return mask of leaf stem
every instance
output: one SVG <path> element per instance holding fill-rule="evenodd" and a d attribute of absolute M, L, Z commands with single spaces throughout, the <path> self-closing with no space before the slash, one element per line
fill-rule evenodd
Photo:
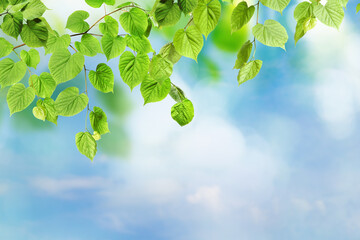
<path fill-rule="evenodd" d="M 193 16 L 192 15 L 190 19 L 184 28 L 185 31 L 189 25 L 190 25 L 193 20 Z"/>
<path fill-rule="evenodd" d="M 21 44 L 17 46 L 16 46 L 12 49 L 14 50 L 21 47 L 27 45 L 24 43 L 22 44 Z"/>

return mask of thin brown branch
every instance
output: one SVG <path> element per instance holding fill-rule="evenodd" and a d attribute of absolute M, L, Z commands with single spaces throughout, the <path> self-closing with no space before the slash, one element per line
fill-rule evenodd
<path fill-rule="evenodd" d="M 21 44 L 17 46 L 16 46 L 12 49 L 14 50 L 21 47 L 27 45 L 24 43 L 22 44 Z"/>

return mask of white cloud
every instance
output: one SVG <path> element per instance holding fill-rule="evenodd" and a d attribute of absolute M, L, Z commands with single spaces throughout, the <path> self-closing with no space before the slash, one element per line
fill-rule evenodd
<path fill-rule="evenodd" d="M 208 208 L 212 211 L 216 212 L 221 211 L 223 207 L 220 194 L 221 194 L 220 188 L 217 186 L 203 186 L 205 187 L 200 187 L 195 193 L 187 196 L 186 198 L 189 203 L 194 204 L 198 204 Z"/>
<path fill-rule="evenodd" d="M 360 72 L 358 65 L 359 59 L 359 55 L 355 53 L 360 51 L 360 46 L 356 43 L 360 41 L 359 36 L 354 33 L 350 22 L 345 22 L 340 32 L 329 29 L 322 26 L 319 30 L 314 31 L 314 36 L 305 39 L 310 42 L 309 47 L 310 49 L 308 57 L 309 68 L 313 70 L 316 74 L 316 83 L 313 91 L 315 102 L 315 106 L 319 116 L 323 120 L 328 131 L 334 138 L 341 139 L 347 138 L 353 133 L 356 126 L 360 104 L 360 98 L 358 93 L 360 92 L 360 83 L 358 79 Z"/>
<path fill-rule="evenodd" d="M 36 177 L 30 180 L 30 185 L 39 191 L 39 192 L 63 198 L 72 198 L 76 196 L 80 196 L 79 192 L 83 190 L 98 190 L 103 188 L 109 183 L 105 179 L 98 177 L 71 177 L 59 179 L 56 179 L 48 177 Z"/>

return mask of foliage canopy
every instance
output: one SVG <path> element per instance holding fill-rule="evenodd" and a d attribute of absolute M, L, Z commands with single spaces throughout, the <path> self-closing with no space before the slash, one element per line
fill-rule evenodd
<path fill-rule="evenodd" d="M 223 4 L 235 4 L 231 17 L 231 33 L 237 32 L 253 20 L 254 24 L 252 28 L 253 40 L 246 41 L 239 50 L 234 68 L 239 70 L 237 78 L 239 85 L 257 76 L 262 66 L 262 61 L 255 58 L 257 41 L 267 46 L 284 48 L 289 38 L 286 30 L 277 20 L 269 19 L 260 24 L 259 19 L 260 5 L 281 13 L 289 6 L 290 0 L 258 0 L 251 5 L 250 1 L 216 0 L 155 0 L 153 7 L 149 10 L 133 2 L 127 2 L 115 7 L 114 11 L 107 13 L 91 25 L 87 20 L 91 14 L 81 9 L 70 14 L 65 25 L 72 33 L 61 35 L 49 25 L 43 14 L 48 10 L 41 0 L 0 0 L 0 8 L 2 20 L 1 29 L 3 33 L 17 40 L 20 36 L 22 44 L 14 46 L 4 38 L 0 38 L 0 81 L 1 88 L 9 87 L 7 101 L 11 115 L 24 110 L 37 98 L 37 102 L 33 110 L 34 117 L 43 121 L 49 121 L 56 124 L 59 116 L 71 117 L 87 109 L 86 122 L 90 119 L 92 134 L 85 125 L 85 131 L 75 135 L 75 142 L 79 151 L 92 160 L 97 153 L 97 143 L 102 135 L 110 132 L 105 112 L 99 107 L 90 108 L 88 92 L 88 80 L 95 89 L 106 94 L 114 92 L 114 75 L 112 69 L 105 63 L 99 63 L 95 69 L 90 70 L 86 68 L 85 56 L 93 57 L 100 53 L 105 55 L 107 60 L 118 59 L 121 79 L 132 90 L 140 84 L 140 91 L 144 99 L 144 105 L 162 100 L 169 95 L 174 99 L 175 103 L 171 109 L 171 117 L 182 127 L 191 122 L 194 116 L 194 106 L 182 90 L 171 81 L 173 66 L 183 57 L 197 60 L 207 38 L 219 23 Z M 332 28 L 339 29 L 344 17 L 344 13 L 348 0 L 328 0 L 324 3 L 319 0 L 301 1 L 294 10 L 294 18 L 297 23 L 294 36 L 295 44 L 310 30 L 315 27 L 317 20 Z M 172 41 L 163 46 L 159 51 L 155 51 L 148 39 L 153 28 L 163 29 L 178 23 L 183 17 L 188 19 L 188 24 L 176 31 Z M 76 86 L 66 88 L 56 98 L 52 96 L 58 85 L 73 79 L 82 72 L 84 72 L 85 93 L 81 93 Z M 48 66 L 50 73 L 44 72 L 38 75 L 32 73 L 39 63 L 42 56 L 36 48 L 44 48 L 44 54 L 51 54 Z M 116 0 L 84 0 L 92 8 L 99 8 L 104 5 L 114 5 Z M 16 62 L 6 56 L 13 52 L 20 58 Z M 20 82 L 26 74 L 26 70 L 30 74 L 26 85 Z M 29 51 L 23 50 L 18 54 L 17 49 L 24 46 L 31 48 Z M 71 38 L 81 36 L 72 46 Z M 96 27 L 102 34 L 92 33 Z M 356 8 L 357 13 L 360 9 L 360 3 Z"/>

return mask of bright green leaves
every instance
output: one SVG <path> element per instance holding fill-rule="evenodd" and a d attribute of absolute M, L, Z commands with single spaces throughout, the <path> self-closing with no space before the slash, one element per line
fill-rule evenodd
<path fill-rule="evenodd" d="M 198 0 L 179 0 L 178 3 L 179 6 L 182 12 L 186 15 L 193 11 L 193 9 L 197 6 L 198 2 Z"/>
<path fill-rule="evenodd" d="M 5 34 L 6 34 L 17 39 L 21 32 L 23 25 L 23 16 L 21 12 L 17 12 L 13 14 L 8 14 L 4 16 L 3 21 L 2 25 L 1 23 L 1 28 Z"/>
<path fill-rule="evenodd" d="M 287 6 L 290 2 L 290 0 L 260 0 L 260 1 L 263 5 L 268 7 L 272 9 L 281 13 Z"/>
<path fill-rule="evenodd" d="M 360 10 L 360 2 L 359 4 L 357 4 L 356 8 L 356 12 L 357 14 Z"/>
<path fill-rule="evenodd" d="M 142 82 L 146 76 L 148 72 L 149 66 L 150 61 L 148 56 L 146 54 L 140 53 L 135 56 L 131 52 L 127 51 L 125 52 L 124 52 L 120 58 L 119 65 L 120 74 L 124 82 L 129 86 L 131 90 Z"/>
<path fill-rule="evenodd" d="M 40 55 L 38 51 L 34 49 L 31 49 L 27 52 L 26 50 L 22 50 L 20 54 L 21 58 L 26 64 L 27 66 L 32 67 L 36 69 L 37 66 L 40 62 Z"/>
<path fill-rule="evenodd" d="M 180 20 L 181 16 L 181 11 L 178 4 L 173 2 L 172 0 L 164 0 L 157 4 L 157 6 L 155 12 L 155 18 L 159 25 L 160 26 L 172 26 L 174 25 Z"/>
<path fill-rule="evenodd" d="M 120 15 L 120 23 L 124 30 L 129 33 L 133 35 L 141 36 L 144 35 L 145 31 L 147 30 L 148 24 L 147 16 L 141 9 L 137 8 L 133 8 L 128 12 L 126 12 Z"/>
<path fill-rule="evenodd" d="M 81 133 L 77 133 L 75 138 L 77 149 L 78 147 L 79 152 L 87 157 L 92 160 L 95 156 L 97 151 L 97 144 L 95 140 L 89 132 L 79 132 Z"/>
<path fill-rule="evenodd" d="M 169 60 L 165 58 L 164 58 L 160 55 L 155 55 L 152 59 L 149 68 L 149 72 L 152 77 L 157 80 L 162 80 L 170 77 L 173 71 L 173 63 Z"/>
<path fill-rule="evenodd" d="M 35 106 L 32 111 L 33 114 L 35 118 L 40 119 L 38 120 L 45 121 L 46 119 L 46 109 L 41 106 Z M 40 99 L 39 101 L 41 101 Z"/>
<path fill-rule="evenodd" d="M 285 43 L 287 42 L 288 38 L 288 37 L 287 33 L 285 29 L 281 24 L 274 20 L 269 19 L 265 21 L 264 25 L 260 23 L 253 27 L 252 31 L 255 38 L 260 42 L 265 45 L 272 47 L 280 47 L 284 49 L 285 51 Z"/>
<path fill-rule="evenodd" d="M 86 31 L 89 29 L 89 25 L 85 20 L 89 17 L 89 13 L 85 11 L 81 10 L 77 11 L 76 11 L 70 15 L 67 21 L 66 28 L 70 29 L 72 32 L 77 33 L 81 33 Z"/>
<path fill-rule="evenodd" d="M 45 53 L 48 54 L 48 53 L 52 53 L 60 49 L 66 49 L 69 47 L 71 40 L 71 39 L 70 35 L 67 34 L 60 36 L 59 35 L 55 30 L 54 33 L 49 33 L 48 39 L 47 41 L 47 45 L 45 49 Z"/>
<path fill-rule="evenodd" d="M 201 50 L 203 46 L 203 38 L 201 34 L 196 26 L 192 25 L 193 26 L 190 26 L 186 29 L 179 29 L 175 34 L 173 43 L 177 52 L 181 55 L 187 57 L 191 58 L 197 61 L 197 57 Z"/>
<path fill-rule="evenodd" d="M 175 104 L 171 109 L 171 115 L 174 120 L 181 126 L 184 126 L 191 122 L 194 116 L 194 109 L 193 105 L 191 101 L 187 99 L 184 99 L 184 100 Z"/>
<path fill-rule="evenodd" d="M 12 59 L 6 58 L 0 61 L 0 84 L 2 88 L 8 86 L 12 85 L 20 81 L 24 76 L 27 68 L 25 63 L 21 61 L 15 63 Z"/>
<path fill-rule="evenodd" d="M 97 66 L 96 71 L 90 71 L 89 75 L 89 79 L 92 84 L 96 89 L 105 93 L 112 92 L 113 92 L 114 84 L 114 76 L 112 71 L 110 67 L 103 63 L 101 63 Z"/>
<path fill-rule="evenodd" d="M 171 89 L 171 82 L 169 78 L 168 78 L 164 80 L 158 80 L 154 78 L 149 75 L 147 75 L 147 76 L 143 81 L 141 84 L 140 90 L 142 95 L 144 99 L 144 105 L 148 103 L 161 101 L 162 100 L 168 95 Z"/>
<path fill-rule="evenodd" d="M 0 39 L 0 58 L 7 56 L 11 53 L 13 49 L 13 45 L 6 40 L 7 39 L 1 38 Z"/>
<path fill-rule="evenodd" d="M 32 47 L 41 47 L 46 46 L 46 44 L 48 37 L 48 30 L 46 24 L 42 20 L 38 19 L 33 19 L 35 20 L 29 20 L 22 28 L 22 30 L 20 34 L 22 40 L 27 46 Z"/>
<path fill-rule="evenodd" d="M 260 60 L 253 60 L 255 61 L 251 61 L 245 64 L 240 70 L 237 78 L 238 80 L 239 85 L 249 80 L 254 78 L 259 72 L 262 66 L 262 61 Z"/>
<path fill-rule="evenodd" d="M 168 59 L 169 60 L 174 64 L 178 62 L 181 58 L 181 56 L 176 50 L 173 43 L 169 43 L 165 45 L 160 49 L 159 55 L 160 55 L 164 58 Z"/>
<path fill-rule="evenodd" d="M 108 34 L 114 37 L 118 35 L 119 29 L 119 25 L 117 21 L 113 18 L 110 16 L 105 16 L 104 21 L 105 19 L 105 23 L 100 23 L 99 28 L 101 33 L 104 34 Z"/>
<path fill-rule="evenodd" d="M 96 53 L 101 53 L 101 47 L 99 41 L 93 36 L 89 34 L 84 34 L 81 39 L 81 42 L 76 41 L 75 44 L 76 49 L 81 53 L 84 55 L 89 56 L 95 56 L 98 54 Z"/>
<path fill-rule="evenodd" d="M 295 43 L 296 44 L 300 38 L 302 38 L 306 33 L 308 31 L 315 27 L 316 23 L 316 18 L 312 17 L 306 17 L 299 19 L 297 23 L 294 37 Z"/>
<path fill-rule="evenodd" d="M 104 3 L 108 5 L 113 5 L 115 4 L 115 0 L 85 0 L 86 3 L 90 6 L 94 8 L 100 8 L 102 5 Z"/>
<path fill-rule="evenodd" d="M 22 11 L 23 11 L 23 17 L 28 20 L 33 20 L 33 19 L 41 17 L 47 9 L 47 7 L 43 4 L 41 0 L 31 0 L 24 8 Z"/>
<path fill-rule="evenodd" d="M 315 27 L 316 23 L 316 19 L 313 13 L 313 4 L 312 4 L 308 2 L 300 2 L 296 7 L 294 11 L 294 17 L 297 22 L 295 33 L 294 36 L 295 44 L 295 46 L 298 41 L 301 38 L 306 34 L 306 32 Z"/>
<path fill-rule="evenodd" d="M 120 36 L 115 36 L 108 34 L 106 34 L 102 37 L 101 42 L 102 48 L 105 55 L 108 61 L 113 58 L 117 57 L 125 50 L 126 46 L 126 44 L 125 39 Z"/>
<path fill-rule="evenodd" d="M 36 95 L 42 98 L 50 98 L 54 91 L 56 87 L 56 82 L 50 74 L 46 72 L 44 72 L 40 74 L 40 76 L 35 75 L 31 75 L 29 79 L 29 85 L 34 88 Z"/>
<path fill-rule="evenodd" d="M 169 94 L 174 100 L 175 101 L 179 103 L 180 102 L 184 100 L 185 98 L 186 100 L 185 94 L 182 89 L 181 89 L 173 84 L 171 85 L 171 89 L 169 93 Z"/>
<path fill-rule="evenodd" d="M 194 9 L 193 14 L 195 24 L 199 29 L 202 34 L 206 37 L 210 34 L 210 32 L 214 30 L 219 20 L 221 13 L 221 5 L 219 1 L 220 0 L 199 0 L 198 6 Z"/>
<path fill-rule="evenodd" d="M 321 3 L 313 4 L 314 11 L 313 9 L 314 14 L 319 21 L 328 26 L 333 27 L 337 29 L 339 29 L 340 26 L 344 17 L 344 12 L 343 8 L 339 3 L 338 1 L 334 0 L 329 0 L 325 5 L 319 4 Z"/>
<path fill-rule="evenodd" d="M 69 87 L 62 91 L 58 96 L 55 102 L 55 108 L 57 112 L 58 115 L 69 117 L 69 116 L 73 116 L 81 112 L 87 105 L 89 100 L 87 96 L 83 93 L 79 95 L 79 89 L 75 87 Z"/>
<path fill-rule="evenodd" d="M 52 75 L 58 84 L 68 81 L 76 77 L 82 70 L 84 66 L 85 60 L 84 56 L 80 53 L 78 52 L 73 55 L 66 49 L 60 49 L 54 53 L 51 57 L 49 61 L 49 69 Z"/>
<path fill-rule="evenodd" d="M 234 69 L 240 69 L 248 60 L 250 56 L 252 50 L 253 44 L 249 40 L 243 44 L 237 55 L 237 59 L 235 64 Z"/>
<path fill-rule="evenodd" d="M 125 37 L 126 43 L 126 45 L 131 49 L 137 52 L 141 53 L 145 53 L 154 52 L 154 51 L 152 48 L 150 41 L 144 36 L 139 37 L 139 36 L 126 35 Z"/>
<path fill-rule="evenodd" d="M 41 108 L 45 113 L 45 119 L 52 123 L 57 124 L 58 115 L 56 110 L 55 107 L 55 102 L 53 99 L 49 98 L 45 98 L 44 100 L 40 99 L 38 101 L 36 105 L 37 108 Z M 39 109 L 38 111 L 40 111 Z"/>
<path fill-rule="evenodd" d="M 232 32 L 234 32 L 240 30 L 244 25 L 248 23 L 254 14 L 255 11 L 255 7 L 253 6 L 248 7 L 247 2 L 243 1 L 239 3 L 233 11 L 231 18 L 231 24 Z"/>
<path fill-rule="evenodd" d="M 309 2 L 300 2 L 296 7 L 294 11 L 294 17 L 296 21 L 298 21 L 302 18 L 304 18 L 312 16 L 313 12 L 313 5 Z"/>
<path fill-rule="evenodd" d="M 8 106 L 10 110 L 10 115 L 14 114 L 14 113 L 22 111 L 28 107 L 31 104 L 35 97 L 35 92 L 33 88 L 26 88 L 23 84 L 19 83 L 17 83 L 10 88 L 7 95 L 7 100 Z"/>
<path fill-rule="evenodd" d="M 98 134 L 103 135 L 110 132 L 108 126 L 107 117 L 103 110 L 102 109 L 98 107 L 94 107 L 93 111 L 91 111 L 89 116 L 91 125 L 94 131 L 96 131 Z"/>

